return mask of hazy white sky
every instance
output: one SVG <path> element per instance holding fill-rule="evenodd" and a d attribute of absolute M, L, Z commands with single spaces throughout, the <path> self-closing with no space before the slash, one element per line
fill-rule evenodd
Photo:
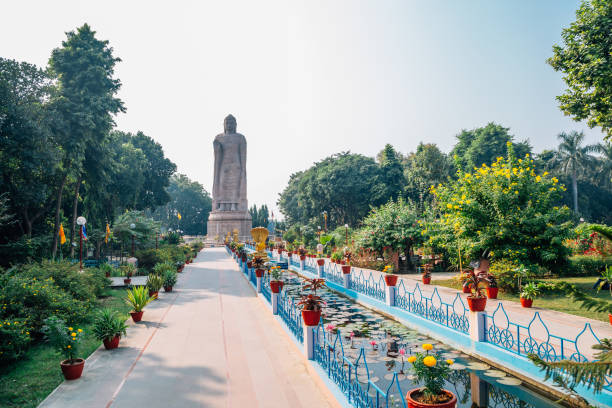
<path fill-rule="evenodd" d="M 578 0 L 464 1 L 352 0 L 256 1 L 22 1 L 4 2 L 0 16 L 0 56 L 45 65 L 53 48 L 59 47 L 67 32 L 87 22 L 95 29 L 99 39 L 107 39 L 121 60 L 115 72 L 123 84 L 120 94 L 128 111 L 116 118 L 119 130 L 142 131 L 163 145 L 166 155 L 177 164 L 179 170 L 211 190 L 213 175 L 213 137 L 222 131 L 222 119 L 230 112 L 237 118 L 238 129 L 248 140 L 248 193 L 250 203 L 274 205 L 291 174 L 333 153 L 346 150 L 373 156 L 388 142 L 404 153 L 414 150 L 419 141 L 434 142 L 447 152 L 454 143 L 454 136 L 463 128 L 472 128 L 494 121 L 509 127 L 517 139 L 529 138 L 536 151 L 555 146 L 559 131 L 584 130 L 589 143 L 601 141 L 601 132 L 563 116 L 554 98 L 564 90 L 562 78 L 545 63 L 553 44 L 560 41 L 560 30 L 574 20 Z"/>

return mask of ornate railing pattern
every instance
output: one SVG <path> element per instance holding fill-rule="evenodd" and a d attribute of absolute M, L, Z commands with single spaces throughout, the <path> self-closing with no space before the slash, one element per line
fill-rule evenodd
<path fill-rule="evenodd" d="M 485 341 L 501 348 L 519 355 L 536 354 L 543 360 L 551 362 L 567 359 L 572 361 L 581 362 L 594 360 L 592 350 L 586 351 L 580 349 L 581 340 L 589 339 L 601 342 L 588 322 L 574 339 L 567 338 L 552 334 L 543 320 L 539 312 L 535 312 L 533 317 L 527 326 L 511 322 L 502 304 L 500 303 L 491 315 L 485 314 Z"/>
<path fill-rule="evenodd" d="M 386 299 L 386 285 L 382 273 L 379 277 L 377 281 L 371 271 L 366 278 L 362 269 L 353 268 L 351 275 L 351 281 L 350 285 L 351 289 L 369 296 L 384 302 Z"/>
<path fill-rule="evenodd" d="M 270 283 L 270 277 L 269 273 L 264 273 L 264 274 L 261 280 L 261 291 L 262 293 L 269 303 L 271 302 L 271 291 L 269 281 Z"/>
<path fill-rule="evenodd" d="M 290 266 L 294 266 L 294 267 L 298 268 L 300 267 L 300 263 L 299 260 L 297 260 L 295 256 L 292 256 L 290 262 Z"/>
<path fill-rule="evenodd" d="M 324 275 L 325 279 L 340 285 L 344 284 L 342 273 L 340 265 L 331 262 L 325 264 L 324 271 Z"/>
<path fill-rule="evenodd" d="M 287 295 L 285 291 L 282 291 L 279 299 L 278 308 L 278 312 L 281 319 L 285 322 L 287 326 L 299 341 L 303 344 L 303 334 L 302 317 L 299 308 L 295 304 L 294 300 L 291 296 Z"/>
<path fill-rule="evenodd" d="M 256 286 L 256 277 L 255 272 L 254 270 L 250 277 L 250 280 L 253 285 Z"/>
<path fill-rule="evenodd" d="M 317 274 L 317 269 L 316 258 L 311 258 L 307 257 L 305 260 L 305 270 L 314 274 Z"/>
<path fill-rule="evenodd" d="M 323 369 L 329 378 L 337 385 L 347 398 L 351 405 L 358 408 L 383 407 L 407 407 L 398 380 L 398 373 L 394 372 L 392 380 L 385 390 L 381 389 L 370 380 L 370 371 L 367 363 L 365 349 L 361 348 L 358 356 L 353 360 L 345 355 L 340 330 L 335 334 L 326 336 L 320 325 L 315 332 L 314 359 Z"/>
<path fill-rule="evenodd" d="M 415 286 L 414 290 L 411 292 L 407 290 L 402 279 L 396 289 L 396 306 L 407 311 L 418 315 L 463 333 L 469 333 L 469 311 L 458 292 L 451 305 L 442 301 L 436 287 L 430 297 L 425 297 L 422 292 L 418 282 Z"/>

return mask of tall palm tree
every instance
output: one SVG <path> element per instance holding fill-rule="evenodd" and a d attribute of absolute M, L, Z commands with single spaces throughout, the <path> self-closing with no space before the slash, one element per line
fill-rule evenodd
<path fill-rule="evenodd" d="M 598 161 L 598 167 L 597 171 L 601 178 L 600 182 L 601 181 L 604 186 L 610 189 L 612 186 L 612 142 L 603 142 L 605 143 L 600 143 L 594 146 L 594 151 L 601 154 L 601 156 Z"/>
<path fill-rule="evenodd" d="M 594 146 L 590 145 L 586 146 L 581 146 L 584 140 L 584 135 L 582 132 L 572 131 L 568 133 L 562 132 L 558 136 L 560 143 L 554 157 L 553 162 L 562 172 L 570 176 L 572 181 L 572 187 L 574 210 L 578 214 L 578 192 L 577 179 L 584 171 L 593 160 L 593 158 L 589 153 L 594 151 Z"/>

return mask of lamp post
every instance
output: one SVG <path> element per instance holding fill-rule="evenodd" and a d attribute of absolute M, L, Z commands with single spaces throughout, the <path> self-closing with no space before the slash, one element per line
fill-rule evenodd
<path fill-rule="evenodd" d="M 318 242 L 321 243 L 320 239 L 321 231 L 321 226 L 316 227 L 318 228 Z"/>
<path fill-rule="evenodd" d="M 348 247 L 348 224 L 345 224 L 345 246 Z"/>
<path fill-rule="evenodd" d="M 134 223 L 132 223 L 130 224 L 130 228 L 132 231 L 131 235 L 132 245 L 131 256 L 134 257 L 135 246 L 134 239 L 134 230 L 136 226 Z"/>
<path fill-rule="evenodd" d="M 327 211 L 323 211 L 322 213 L 324 217 L 324 223 L 325 233 L 327 233 Z"/>
<path fill-rule="evenodd" d="M 80 226 L 79 233 L 80 238 L 79 243 L 79 251 L 80 267 L 81 271 L 83 269 L 82 260 L 82 251 L 83 231 L 83 227 L 86 223 L 86 218 L 82 216 L 79 216 L 76 221 L 79 226 Z"/>

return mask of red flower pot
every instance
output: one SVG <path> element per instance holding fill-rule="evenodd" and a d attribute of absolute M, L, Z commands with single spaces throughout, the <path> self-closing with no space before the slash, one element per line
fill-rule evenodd
<path fill-rule="evenodd" d="M 301 261 L 305 260 L 306 256 L 304 255 L 300 255 L 300 260 L 303 260 Z"/>
<path fill-rule="evenodd" d="M 184 267 L 184 265 L 182 265 L 179 269 L 178 267 L 178 271 L 179 273 L 183 271 Z"/>
<path fill-rule="evenodd" d="M 282 281 L 270 281 L 270 286 L 272 293 L 280 293 L 284 285 L 284 282 Z"/>
<path fill-rule="evenodd" d="M 129 285 L 131 282 L 131 278 L 125 278 L 124 280 L 124 284 L 127 285 Z"/>
<path fill-rule="evenodd" d="M 62 372 L 66 380 L 72 380 L 77 379 L 81 377 L 84 366 L 84 359 L 78 358 L 80 359 L 75 359 L 71 362 L 70 360 L 65 360 L 60 363 Z"/>
<path fill-rule="evenodd" d="M 342 273 L 345 274 L 350 274 L 351 270 L 351 266 L 349 265 L 342 265 Z"/>
<path fill-rule="evenodd" d="M 317 265 L 319 266 L 323 266 L 325 264 L 325 260 L 323 259 L 317 259 Z"/>
<path fill-rule="evenodd" d="M 385 282 L 387 286 L 396 286 L 398 278 L 398 276 L 397 275 L 385 274 L 384 277 Z"/>
<path fill-rule="evenodd" d="M 109 350 L 112 349 L 117 348 L 119 344 L 120 336 L 116 335 L 115 336 L 109 339 L 104 339 L 103 342 L 105 349 Z"/>
<path fill-rule="evenodd" d="M 284 249 L 277 249 L 278 254 L 282 254 L 283 250 Z"/>
<path fill-rule="evenodd" d="M 139 311 L 141 312 L 130 312 L 130 314 L 134 322 L 140 322 L 142 318 L 144 311 Z"/>
<path fill-rule="evenodd" d="M 612 324 L 612 314 L 609 313 L 609 319 L 611 326 Z"/>
<path fill-rule="evenodd" d="M 164 291 L 167 292 L 172 292 L 173 286 L 164 286 Z"/>
<path fill-rule="evenodd" d="M 470 310 L 473 311 L 483 311 L 485 310 L 487 298 L 485 297 L 479 298 L 475 298 L 468 296 L 467 299 L 468 305 Z"/>
<path fill-rule="evenodd" d="M 413 398 L 421 392 L 422 388 L 418 388 L 409 391 L 406 396 L 406 402 L 408 408 L 455 408 L 457 403 L 457 399 L 455 395 L 451 392 L 447 390 L 441 390 L 452 398 L 448 401 L 443 403 L 427 404 L 419 402 Z"/>
<path fill-rule="evenodd" d="M 471 285 L 463 285 L 462 289 L 463 293 L 467 293 L 467 294 L 471 293 Z"/>
<path fill-rule="evenodd" d="M 250 268 L 252 267 L 252 261 L 247 261 L 247 267 Z"/>
<path fill-rule="evenodd" d="M 533 303 L 533 299 L 529 299 L 523 298 L 521 296 L 520 300 L 522 307 L 529 308 L 531 308 Z"/>
<path fill-rule="evenodd" d="M 317 326 L 319 323 L 321 316 L 321 312 L 320 310 L 316 311 L 312 310 L 302 310 L 302 315 L 304 324 L 307 326 Z"/>
<path fill-rule="evenodd" d="M 158 297 L 158 291 L 153 291 L 149 290 L 149 296 L 155 299 L 159 298 Z"/>
<path fill-rule="evenodd" d="M 343 260 L 342 260 L 338 262 L 342 265 L 345 265 L 345 261 Z"/>
<path fill-rule="evenodd" d="M 110 272 L 105 272 L 105 277 L 109 278 L 110 276 Z"/>
<path fill-rule="evenodd" d="M 431 280 L 431 277 L 422 277 L 422 282 L 425 284 L 430 284 Z"/>
<path fill-rule="evenodd" d="M 242 262 L 246 262 L 247 261 L 247 257 L 246 256 L 242 256 L 244 257 L 241 257 Z"/>
<path fill-rule="evenodd" d="M 486 289 L 487 297 L 490 299 L 497 299 L 498 292 L 499 288 L 495 287 L 496 288 L 488 287 Z"/>
<path fill-rule="evenodd" d="M 256 277 L 260 277 L 259 278 L 263 277 L 264 271 L 263 269 L 256 269 L 255 271 Z"/>

